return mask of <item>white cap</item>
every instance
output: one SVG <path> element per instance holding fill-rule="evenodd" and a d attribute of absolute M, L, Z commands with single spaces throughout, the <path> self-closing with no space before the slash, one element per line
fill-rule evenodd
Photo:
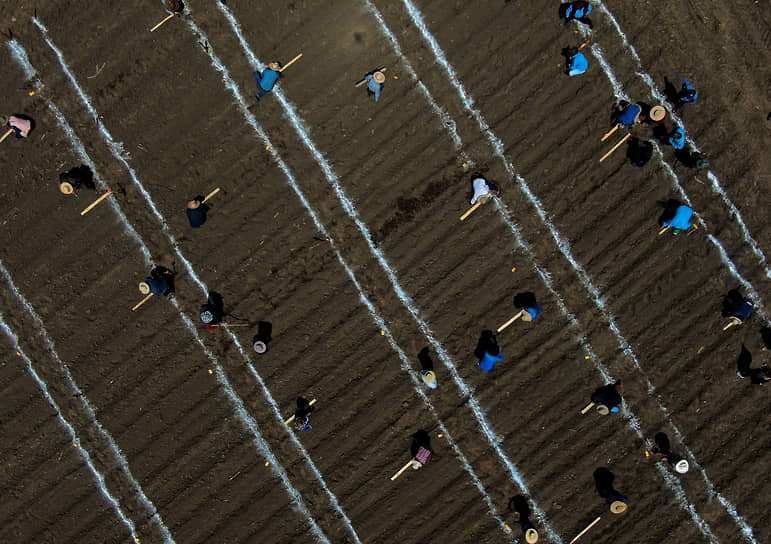
<path fill-rule="evenodd" d="M 683 474 L 687 473 L 689 469 L 689 465 L 687 461 L 683 459 L 684 460 L 680 460 L 675 466 L 675 469 L 678 473 Z"/>

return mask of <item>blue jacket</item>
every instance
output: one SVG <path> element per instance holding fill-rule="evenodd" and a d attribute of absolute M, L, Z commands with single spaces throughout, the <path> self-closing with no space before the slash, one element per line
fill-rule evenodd
<path fill-rule="evenodd" d="M 271 91 L 274 86 L 278 80 L 282 75 L 277 71 L 269 69 L 265 69 L 260 76 L 260 80 L 258 84 L 263 90 L 267 91 Z"/>
<path fill-rule="evenodd" d="M 373 92 L 375 96 L 375 100 L 378 101 L 382 88 L 383 90 L 384 84 L 377 83 L 371 74 L 365 77 L 367 84 L 368 89 Z"/>
<path fill-rule="evenodd" d="M 684 79 L 681 90 L 678 96 L 681 102 L 690 104 L 696 102 L 698 97 L 698 93 L 694 87 L 690 83 L 687 79 Z"/>
<path fill-rule="evenodd" d="M 750 316 L 754 308 L 754 305 L 752 301 L 748 299 L 744 299 L 741 305 L 737 310 L 732 313 L 732 317 L 735 317 L 739 319 L 743 322 L 747 320 Z"/>
<path fill-rule="evenodd" d="M 588 68 L 588 61 L 584 55 L 580 52 L 579 52 L 569 58 L 569 70 L 568 75 L 571 76 L 578 75 L 584 73 Z"/>
<path fill-rule="evenodd" d="M 612 121 L 614 123 L 620 123 L 626 125 L 633 125 L 640 114 L 642 110 L 641 106 L 637 104 L 630 104 L 621 112 L 614 115 Z"/>
<path fill-rule="evenodd" d="M 683 130 L 678 127 L 673 130 L 669 137 L 669 141 L 672 146 L 676 149 L 683 149 L 685 146 L 685 134 Z"/>
<path fill-rule="evenodd" d="M 145 282 L 149 285 L 151 293 L 157 296 L 164 296 L 170 294 L 170 289 L 168 284 L 165 280 L 148 277 Z"/>
<path fill-rule="evenodd" d="M 496 363 L 503 361 L 502 349 L 497 356 L 490 354 L 486 352 L 483 358 L 480 360 L 479 365 L 484 371 L 489 372 L 493 370 Z"/>
<path fill-rule="evenodd" d="M 526 308 L 525 309 L 531 316 L 532 317 L 532 321 L 535 322 L 537 318 L 542 312 L 542 306 L 540 303 L 536 303 L 534 307 Z"/>
<path fill-rule="evenodd" d="M 665 227 L 670 226 L 678 230 L 688 230 L 691 226 L 691 218 L 693 214 L 692 208 L 682 205 L 677 208 L 675 215 L 671 221 L 665 221 L 662 225 Z"/>

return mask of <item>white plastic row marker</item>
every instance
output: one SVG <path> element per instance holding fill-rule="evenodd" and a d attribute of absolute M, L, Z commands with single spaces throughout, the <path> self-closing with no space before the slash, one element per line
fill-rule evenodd
<path fill-rule="evenodd" d="M 496 155 L 502 160 L 508 174 L 516 181 L 518 186 L 535 208 L 539 217 L 548 229 L 561 253 L 572 265 L 580 281 L 589 292 L 595 304 L 606 319 L 617 338 L 620 348 L 634 363 L 636 367 L 645 375 L 636 356 L 616 325 L 615 320 L 609 312 L 598 291 L 583 268 L 573 258 L 570 244 L 565 241 L 550 221 L 542 205 L 532 192 L 524 179 L 518 175 L 510 161 L 506 158 L 503 143 L 493 132 L 481 114 L 474 106 L 472 98 L 468 95 L 432 34 L 428 30 L 419 12 L 410 0 L 401 0 L 413 22 L 418 28 L 434 54 L 438 64 L 443 67 L 452 85 L 458 93 L 468 113 L 476 120 L 480 130 L 487 138 Z M 737 512 L 735 508 L 728 500 L 721 501 L 729 514 Z M 749 526 L 738 514 L 734 519 L 746 535 L 744 528 Z M 702 473 L 711 490 L 716 490 L 703 469 Z M 668 415 L 666 408 L 660 401 L 658 406 Z M 369 0 L 364 0 L 372 9 L 376 9 Z M 646 378 L 650 389 L 654 385 Z M 725 252 L 721 256 L 725 257 Z"/>
<path fill-rule="evenodd" d="M 328 543 L 330 542 L 306 507 L 300 493 L 294 488 L 285 471 L 273 454 L 268 445 L 261 436 L 257 424 L 245 410 L 242 402 L 231 386 L 218 360 L 206 347 L 191 320 L 181 311 L 176 300 L 171 300 L 186 326 L 217 370 L 216 375 L 218 382 L 232 403 L 236 414 L 243 425 L 254 436 L 253 443 L 265 459 L 270 463 L 271 469 L 279 478 L 287 491 L 296 509 L 305 519 L 319 542 Z M 50 99 L 46 99 L 49 107 L 54 113 L 61 128 L 84 163 L 92 168 L 95 180 L 100 187 L 106 186 L 80 141 L 56 106 Z M 130 224 L 120 208 L 117 200 L 112 200 L 111 203 L 125 229 L 139 244 L 148 267 L 153 265 L 149 249 Z M 36 72 L 29 62 L 26 52 L 17 41 L 12 45 L 18 50 L 14 57 L 22 66 L 26 74 L 35 76 Z M 35 85 L 40 95 L 44 87 L 40 80 L 36 80 Z"/>
<path fill-rule="evenodd" d="M 440 359 L 448 369 L 462 396 L 468 397 L 468 405 L 474 414 L 483 434 L 507 470 L 510 478 L 531 501 L 536 517 L 554 542 L 561 542 L 560 538 L 550 525 L 543 512 L 532 498 L 528 488 L 516 465 L 511 461 L 501 447 L 503 441 L 491 427 L 485 414 L 475 396 L 458 372 L 457 368 L 444 348 L 435 338 L 427 323 L 419 317 L 419 312 L 412 300 L 400 286 L 396 273 L 389 265 L 382 252 L 375 245 L 367 225 L 361 220 L 355 206 L 342 189 L 336 175 L 327 161 L 311 140 L 304 124 L 297 115 L 294 108 L 286 99 L 279 88 L 274 91 L 285 110 L 286 115 L 324 173 L 347 214 L 352 218 L 362 234 L 372 253 L 388 276 L 394 290 L 397 295 L 416 321 L 421 331 L 431 343 Z M 265 133 L 249 111 L 240 93 L 230 78 L 225 67 L 214 55 L 211 46 L 207 51 L 216 69 L 222 73 L 226 87 L 230 88 L 242 106 L 242 111 L 250 124 L 266 146 L 270 146 L 270 151 L 278 162 L 278 156 Z M 195 33 L 211 43 L 190 18 L 188 22 Z M 302 194 L 294 179 L 285 171 L 293 189 L 298 195 Z M 309 205 L 305 205 L 319 229 L 324 229 Z M 251 52 L 249 56 L 259 65 L 261 64 Z M 300 200 L 307 202 L 303 196 Z M 242 37 L 242 45 L 246 44 Z"/>
<path fill-rule="evenodd" d="M 598 10 L 606 16 L 628 50 L 640 70 L 635 74 L 642 79 L 648 88 L 652 98 L 667 106 L 670 119 L 684 130 L 686 136 L 686 140 L 696 152 L 701 151 L 696 144 L 689 136 L 684 122 L 676 113 L 672 104 L 668 102 L 666 98 L 657 87 L 651 76 L 643 70 L 642 62 L 635 48 L 631 43 L 614 16 L 601 0 L 597 0 L 594 4 Z M 729 198 L 716 175 L 710 170 L 706 176 L 711 181 L 713 190 L 719 197 L 728 210 L 732 219 L 736 221 L 740 228 L 745 241 L 756 255 L 765 272 L 767 278 L 771 278 L 771 270 L 768 265 L 767 258 L 747 227 L 737 207 Z"/>
<path fill-rule="evenodd" d="M 109 503 L 123 524 L 128 528 L 134 541 L 139 543 L 140 539 L 133 521 L 127 517 L 116 498 L 111 494 L 106 485 L 104 476 L 94 465 L 88 450 L 82 443 L 72 425 L 65 419 L 59 406 L 50 394 L 46 382 L 40 378 L 34 368 L 31 360 L 26 354 L 19 344 L 17 336 L 5 322 L 1 311 L 0 313 L 0 326 L 12 342 L 15 350 L 21 359 L 25 362 L 27 371 L 35 381 L 47 403 L 56 411 L 57 418 L 69 435 L 70 441 L 76 449 L 90 471 L 101 494 Z M 170 535 L 166 538 L 164 534 L 165 542 L 172 542 Z M 154 509 L 149 509 L 148 514 L 153 515 Z M 154 517 L 160 520 L 155 512 Z M 144 505 L 152 507 L 152 503 Z M 138 489 L 138 484 L 133 482 Z M 107 519 L 102 521 L 107 523 Z"/>

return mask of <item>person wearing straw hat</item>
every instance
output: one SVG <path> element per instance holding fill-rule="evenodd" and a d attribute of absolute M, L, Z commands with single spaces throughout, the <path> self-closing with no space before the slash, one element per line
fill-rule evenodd
<path fill-rule="evenodd" d="M 146 278 L 145 282 L 140 283 L 140 291 L 144 294 L 152 293 L 156 296 L 167 296 L 174 293 L 174 281 L 175 273 L 171 270 L 162 266 L 156 266 L 151 270 L 150 277 Z"/>
<path fill-rule="evenodd" d="M 26 138 L 34 127 L 34 121 L 29 117 L 20 114 L 10 115 L 6 124 L 14 131 L 16 139 Z"/>
<path fill-rule="evenodd" d="M 568 3 L 561 4 L 559 11 L 561 17 L 565 19 L 565 24 L 568 24 L 572 19 L 585 24 L 591 29 L 593 26 L 592 21 L 587 17 L 593 8 L 587 1 L 577 1 Z"/>
<path fill-rule="evenodd" d="M 597 412 L 603 415 L 607 415 L 612 412 L 616 413 L 620 411 L 620 406 L 622 402 L 622 398 L 620 394 L 621 381 L 618 381 L 611 384 L 608 384 L 599 388 L 591 395 L 591 399 L 597 406 Z"/>
<path fill-rule="evenodd" d="M 302 397 L 297 397 L 297 407 L 294 414 L 295 417 L 294 422 L 295 430 L 300 432 L 313 430 L 309 422 L 309 415 L 313 412 L 313 407 L 309 401 Z"/>
<path fill-rule="evenodd" d="M 259 100 L 266 94 L 270 92 L 281 77 L 282 77 L 280 71 L 281 66 L 279 62 L 273 61 L 268 64 L 268 68 L 261 73 L 258 71 L 253 72 L 253 76 L 256 82 L 259 91 L 256 97 Z"/>
<path fill-rule="evenodd" d="M 530 520 L 531 511 L 526 499 L 523 495 L 518 495 L 511 498 L 508 505 L 508 509 L 514 512 L 514 523 L 520 527 L 528 544 L 535 544 L 538 540 L 539 536 L 537 531 L 534 527 Z"/>
<path fill-rule="evenodd" d="M 661 124 L 665 122 L 667 117 L 667 112 L 664 107 L 660 105 L 656 105 L 651 108 L 648 116 L 651 123 L 656 124 Z"/>
<path fill-rule="evenodd" d="M 684 474 L 688 472 L 689 468 L 688 462 L 681 456 L 672 452 L 669 439 L 665 433 L 659 432 L 654 437 L 654 441 L 656 445 L 653 449 L 653 453 L 659 453 L 662 455 L 660 460 L 669 464 L 671 469 L 680 474 Z"/>
<path fill-rule="evenodd" d="M 411 454 L 413 458 L 412 463 L 412 467 L 414 470 L 418 470 L 424 466 L 429 458 L 433 453 L 430 443 L 430 435 L 424 430 L 418 430 L 412 437 L 411 450 Z"/>
<path fill-rule="evenodd" d="M 732 289 L 723 297 L 722 304 L 722 313 L 723 317 L 729 317 L 732 323 L 739 326 L 749 319 L 754 309 L 754 303 L 748 298 L 743 297 L 737 290 Z"/>
<path fill-rule="evenodd" d="M 432 389 L 437 389 L 437 384 L 435 372 L 431 370 L 421 370 L 421 377 L 426 386 Z"/>
<path fill-rule="evenodd" d="M 84 188 L 93 191 L 96 189 L 93 179 L 93 173 L 89 167 L 85 165 L 81 165 L 59 175 L 59 191 L 66 195 L 73 194 L 77 189 Z"/>
<path fill-rule="evenodd" d="M 196 196 L 193 200 L 189 201 L 187 205 L 186 212 L 187 217 L 192 228 L 200 228 L 206 221 L 207 217 L 207 213 L 210 209 L 209 205 L 204 202 L 204 198 L 200 196 Z"/>
<path fill-rule="evenodd" d="M 371 74 L 368 74 L 365 78 L 367 85 L 367 92 L 368 96 L 374 96 L 375 102 L 379 101 L 380 94 L 385 85 L 385 75 L 380 71 L 376 71 Z"/>
<path fill-rule="evenodd" d="M 473 195 L 471 199 L 471 205 L 475 204 L 478 202 L 485 203 L 494 195 L 499 196 L 501 192 L 498 186 L 495 185 L 490 182 L 480 174 L 476 174 L 472 176 L 472 181 Z"/>
<path fill-rule="evenodd" d="M 629 503 L 629 499 L 616 490 L 613 485 L 615 476 L 611 471 L 603 467 L 601 467 L 595 470 L 594 475 L 595 482 L 598 493 L 610 506 L 611 513 L 618 514 L 622 513 L 626 510 Z"/>

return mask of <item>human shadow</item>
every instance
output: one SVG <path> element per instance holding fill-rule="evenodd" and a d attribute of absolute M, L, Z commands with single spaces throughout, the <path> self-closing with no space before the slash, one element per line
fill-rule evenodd
<path fill-rule="evenodd" d="M 598 494 L 610 504 L 616 501 L 628 502 L 626 498 L 619 492 L 615 489 L 614 484 L 615 475 L 611 471 L 604 467 L 600 467 L 594 471 L 594 475 L 595 484 Z"/>
<path fill-rule="evenodd" d="M 669 199 L 665 201 L 657 201 L 656 206 L 665 208 L 658 220 L 659 227 L 665 222 L 670 221 L 674 218 L 678 208 L 683 204 L 675 199 Z"/>
<path fill-rule="evenodd" d="M 424 448 L 429 451 L 432 451 L 430 441 L 430 436 L 428 432 L 422 429 L 416 432 L 412 435 L 411 450 L 410 449 L 412 457 L 416 456 L 420 448 Z"/>
<path fill-rule="evenodd" d="M 490 353 L 492 355 L 497 355 L 500 351 L 495 335 L 491 330 L 483 330 L 478 341 L 478 343 L 474 352 L 475 356 L 480 359 L 484 358 L 486 353 Z"/>
<path fill-rule="evenodd" d="M 531 308 L 535 306 L 537 302 L 535 294 L 531 292 L 523 292 L 515 295 L 514 300 L 514 306 L 519 309 Z"/>
<path fill-rule="evenodd" d="M 668 101 L 675 106 L 675 109 L 679 108 L 681 104 L 679 102 L 679 90 L 665 75 L 664 79 L 665 85 L 662 91 Z"/>
<path fill-rule="evenodd" d="M 642 141 L 635 137 L 631 137 L 628 143 L 626 155 L 627 159 L 633 164 L 639 167 L 642 167 L 649 162 L 653 154 L 653 145 L 648 141 Z"/>
<path fill-rule="evenodd" d="M 763 327 L 760 331 L 761 336 L 763 343 L 765 349 L 771 349 L 771 328 L 767 327 Z"/>
<path fill-rule="evenodd" d="M 418 359 L 421 366 L 421 370 L 426 371 L 434 371 L 434 365 L 433 361 L 430 356 L 429 349 L 428 347 L 424 347 L 418 354 Z"/>

